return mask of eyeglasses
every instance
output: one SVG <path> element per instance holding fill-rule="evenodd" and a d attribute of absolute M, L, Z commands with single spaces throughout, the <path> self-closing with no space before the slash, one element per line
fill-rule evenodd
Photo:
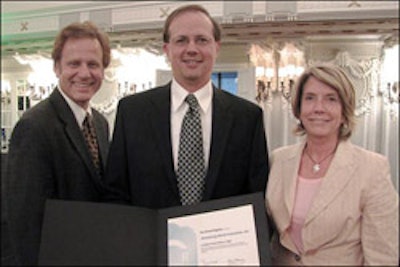
<path fill-rule="evenodd" d="M 177 46 L 185 46 L 189 44 L 192 40 L 187 36 L 179 36 L 175 38 L 172 38 L 170 42 L 171 43 Z M 206 46 L 211 43 L 213 39 L 209 37 L 203 36 L 196 36 L 193 41 L 196 46 Z"/>

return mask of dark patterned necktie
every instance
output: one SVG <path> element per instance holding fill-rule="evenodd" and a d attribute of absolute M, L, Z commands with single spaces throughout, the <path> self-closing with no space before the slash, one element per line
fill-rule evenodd
<path fill-rule="evenodd" d="M 199 105 L 195 96 L 191 94 L 189 94 L 184 101 L 188 103 L 189 108 L 183 119 L 180 135 L 180 140 L 178 154 L 178 168 L 177 172 L 178 186 L 180 193 L 182 205 L 188 205 L 197 203 L 201 201 L 204 188 L 205 167 L 204 158 L 202 133 L 201 120 L 199 110 Z"/>
<path fill-rule="evenodd" d="M 93 123 L 92 118 L 88 112 L 82 124 L 83 126 L 82 131 L 90 152 L 92 160 L 98 172 L 100 172 L 100 165 L 99 150 L 96 135 L 95 129 Z"/>

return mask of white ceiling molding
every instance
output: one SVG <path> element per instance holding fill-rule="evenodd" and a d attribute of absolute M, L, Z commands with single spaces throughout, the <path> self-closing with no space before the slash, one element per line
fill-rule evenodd
<path fill-rule="evenodd" d="M 2 20 L 1 27 L 2 33 L 1 50 L 2 54 L 27 53 L 37 50 L 51 49 L 56 33 L 64 26 L 74 21 L 92 20 L 108 33 L 113 44 L 133 47 L 144 46 L 161 47 L 162 27 L 167 15 L 178 6 L 194 3 L 203 5 L 215 19 L 221 22 L 223 30 L 223 44 L 237 44 L 241 45 L 251 42 L 289 38 L 302 38 L 312 36 L 361 35 L 373 35 L 382 40 L 391 39 L 398 41 L 399 30 L 398 1 L 221 1 L 67 1 L 40 2 L 2 1 Z"/>

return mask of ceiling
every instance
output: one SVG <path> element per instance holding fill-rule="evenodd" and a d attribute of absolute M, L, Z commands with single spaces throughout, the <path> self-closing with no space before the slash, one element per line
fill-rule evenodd
<path fill-rule="evenodd" d="M 399 32 L 399 18 L 380 18 L 378 19 L 364 19 L 362 20 L 352 19 L 332 21 L 285 21 L 240 23 L 222 24 L 223 34 L 222 41 L 226 44 L 240 44 L 259 41 L 291 39 L 311 37 L 344 36 L 352 36 L 357 35 L 365 37 L 374 37 L 381 40 L 385 40 L 389 38 L 398 38 Z M 117 33 L 111 33 L 111 39 L 116 43 L 121 43 L 133 45 L 151 42 L 161 42 L 161 33 L 162 29 L 156 28 L 157 29 L 134 30 Z"/>
<path fill-rule="evenodd" d="M 323 17 L 316 15 L 306 17 L 304 12 L 294 20 L 285 20 L 265 21 L 265 16 L 261 17 L 256 16 L 250 22 L 242 19 L 226 22 L 221 18 L 217 18 L 221 23 L 223 31 L 222 45 L 243 45 L 260 42 L 271 42 L 290 39 L 328 38 L 347 37 L 354 37 L 367 38 L 387 42 L 398 42 L 399 28 L 398 5 L 396 10 L 369 10 L 363 13 L 358 11 L 345 16 L 342 15 L 340 19 L 333 19 L 337 16 L 333 13 L 324 13 Z M 126 47 L 146 47 L 156 52 L 161 52 L 162 23 L 153 23 L 143 27 L 127 27 L 109 32 L 110 39 L 114 47 L 118 45 Z M 64 1 L 42 2 L 39 8 L 36 2 L 2 1 L 2 16 L 20 17 L 33 12 L 42 16 L 56 12 L 74 10 L 88 6 L 93 5 L 93 1 Z M 38 51 L 50 51 L 54 40 L 54 34 L 42 35 L 36 36 L 32 35 L 25 38 L 2 40 L 1 50 L 2 56 L 11 55 L 17 53 L 34 53 Z M 114 2 L 127 5 L 128 2 Z M 347 1 L 356 3 L 361 1 Z M 104 4 L 113 2 L 101 2 Z"/>

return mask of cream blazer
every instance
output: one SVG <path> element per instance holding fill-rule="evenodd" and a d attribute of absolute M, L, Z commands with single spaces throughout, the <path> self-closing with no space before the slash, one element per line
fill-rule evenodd
<path fill-rule="evenodd" d="M 377 265 L 381 266 L 398 265 L 399 255 L 399 235 L 398 194 L 391 180 L 388 160 L 384 156 L 361 148 L 352 144 L 348 141 L 342 141 L 338 146 L 336 153 L 317 193 L 306 217 L 302 235 L 304 249 L 303 253 L 298 252 L 287 231 L 290 225 L 296 190 L 296 184 L 301 156 L 305 142 L 277 149 L 271 155 L 271 167 L 266 194 L 266 206 L 268 214 L 272 218 L 276 228 L 271 241 L 273 265 Z"/>

